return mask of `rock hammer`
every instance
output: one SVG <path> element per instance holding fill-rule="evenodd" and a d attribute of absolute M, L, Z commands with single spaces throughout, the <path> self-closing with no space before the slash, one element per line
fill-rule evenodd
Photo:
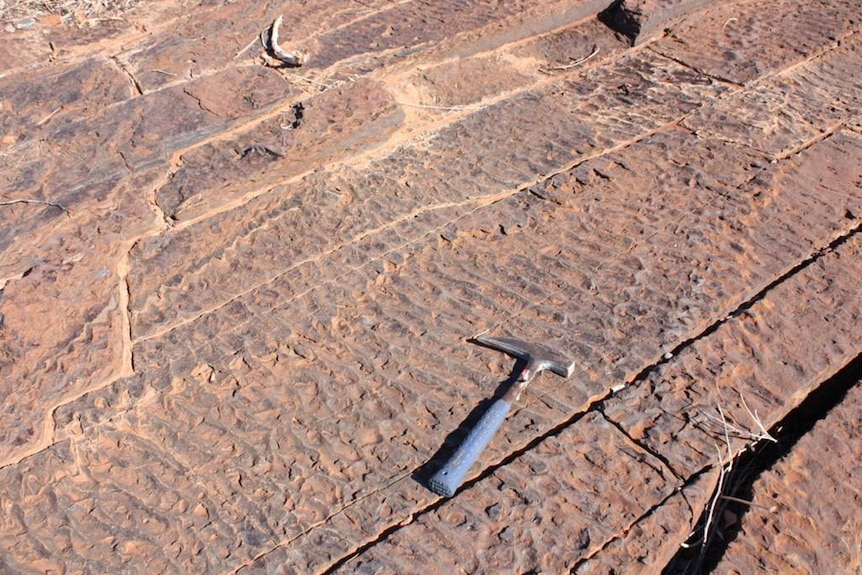
<path fill-rule="evenodd" d="M 507 416 L 512 404 L 516 401 L 535 375 L 544 370 L 549 370 L 565 378 L 571 376 L 575 363 L 563 354 L 540 344 L 531 344 L 515 338 L 499 338 L 483 336 L 478 336 L 471 340 L 486 347 L 504 352 L 525 362 L 515 381 L 502 397 L 494 401 L 457 449 L 429 481 L 428 486 L 435 493 L 448 497 L 453 495 L 461 484 L 465 475 L 490 441 Z"/>

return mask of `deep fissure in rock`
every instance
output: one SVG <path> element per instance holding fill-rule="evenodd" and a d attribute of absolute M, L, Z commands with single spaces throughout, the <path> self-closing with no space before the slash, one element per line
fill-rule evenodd
<path fill-rule="evenodd" d="M 733 462 L 733 470 L 727 479 L 722 495 L 748 501 L 752 501 L 754 484 L 763 473 L 771 469 L 793 449 L 802 437 L 811 431 L 816 423 L 826 417 L 835 407 L 841 403 L 849 390 L 862 383 L 862 352 L 837 373 L 825 381 L 813 391 L 799 404 L 768 430 L 777 442 L 759 442 L 754 449 L 742 452 Z M 681 548 L 663 571 L 663 575 L 685 575 L 709 573 L 717 566 L 730 544 L 740 532 L 743 518 L 749 507 L 742 503 L 720 499 L 714 511 L 715 518 L 720 518 L 724 511 L 731 511 L 739 519 L 731 526 L 722 530 L 720 523 L 716 524 L 716 535 L 707 539 L 707 547 Z M 708 507 L 698 520 L 696 534 L 701 532 L 710 512 Z"/>

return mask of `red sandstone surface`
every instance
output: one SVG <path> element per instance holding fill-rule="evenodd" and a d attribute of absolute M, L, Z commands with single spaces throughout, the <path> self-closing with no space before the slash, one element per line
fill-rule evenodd
<path fill-rule="evenodd" d="M 708 512 L 728 488 L 721 470 L 762 444 L 765 429 L 776 435 L 813 393 L 858 367 L 862 344 L 862 7 L 857 0 L 741 0 L 444 2 L 387 0 L 260 3 L 152 1 L 98 22 L 45 17 L 26 27 L 7 23 L 0 38 L 0 573 L 658 573 L 679 568 L 704 537 L 719 548 L 714 572 L 852 573 L 859 570 L 858 385 L 752 484 L 754 502 L 729 545 L 718 534 L 735 522 Z M 573 377 L 538 376 L 451 500 L 437 496 L 424 486 L 513 369 L 512 358 L 466 341 L 483 331 L 552 345 L 576 361 Z M 281 45 L 309 56 L 301 68 L 267 67 L 257 35 L 282 14 Z"/>

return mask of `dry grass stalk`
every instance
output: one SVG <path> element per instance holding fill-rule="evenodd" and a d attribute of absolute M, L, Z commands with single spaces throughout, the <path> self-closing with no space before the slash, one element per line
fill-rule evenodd
<path fill-rule="evenodd" d="M 740 391 L 740 398 L 743 406 L 756 425 L 757 425 L 761 432 L 756 438 L 770 441 L 777 444 L 777 441 L 765 428 L 756 411 L 752 411 L 748 406 L 742 393 Z"/>
<path fill-rule="evenodd" d="M 734 466 L 738 455 L 748 450 L 754 451 L 758 443 L 765 441 L 778 442 L 775 438 L 768 432 L 756 412 L 750 409 L 741 393 L 740 395 L 743 406 L 755 423 L 760 432 L 757 433 L 742 429 L 729 423 L 721 406 L 717 404 L 718 417 L 702 412 L 706 417 L 721 424 L 721 430 L 726 450 L 726 457 L 716 443 L 715 448 L 718 454 L 719 478 L 714 493 L 706 506 L 701 538 L 691 541 L 697 530 L 693 530 L 688 541 L 681 546 L 685 548 L 700 547 L 697 558 L 687 566 L 685 573 L 700 573 L 714 539 L 719 533 L 716 518 L 720 516 L 724 508 L 723 502 L 733 502 L 753 507 L 758 507 L 772 513 L 776 510 L 734 496 L 727 493 L 734 490 L 729 479 L 736 473 Z M 734 454 L 731 442 L 731 435 L 746 440 L 747 444 Z"/>
<path fill-rule="evenodd" d="M 540 71 L 547 73 L 554 71 L 563 71 L 571 69 L 581 65 L 596 56 L 600 50 L 598 46 L 594 45 L 590 54 L 579 59 L 570 61 L 568 64 L 549 67 L 540 68 Z"/>
<path fill-rule="evenodd" d="M 477 111 L 482 110 L 485 106 L 446 106 L 428 105 L 401 101 L 396 101 L 395 103 L 402 106 L 404 106 L 431 110 L 448 111 Z"/>
<path fill-rule="evenodd" d="M 767 511 L 774 514 L 777 510 L 777 506 L 767 507 L 767 506 L 755 503 L 752 501 L 728 495 L 719 495 L 719 499 L 732 502 L 738 503 L 750 507 L 762 509 Z"/>
<path fill-rule="evenodd" d="M 721 417 L 717 417 L 705 411 L 701 413 L 704 417 L 721 425 L 721 431 L 725 434 L 732 432 L 733 436 L 737 438 L 758 442 L 763 440 L 775 443 L 777 441 L 766 429 L 756 411 L 752 411 L 745 400 L 744 396 L 740 393 L 741 404 L 753 421 L 758 431 L 754 431 L 729 423 L 721 410 L 721 406 L 717 406 Z"/>

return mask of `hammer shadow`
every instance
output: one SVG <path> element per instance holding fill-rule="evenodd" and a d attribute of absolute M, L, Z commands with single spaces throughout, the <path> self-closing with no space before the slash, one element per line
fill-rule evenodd
<path fill-rule="evenodd" d="M 427 462 L 415 470 L 411 476 L 413 480 L 427 488 L 430 479 L 447 461 L 485 412 L 489 409 L 493 402 L 502 397 L 511 386 L 516 384 L 519 376 L 528 363 L 524 360 L 517 359 L 511 374 L 498 385 L 493 395 L 481 401 L 467 416 L 456 429 L 447 435 L 441 446 Z M 469 339 L 470 343 L 482 344 Z"/>

